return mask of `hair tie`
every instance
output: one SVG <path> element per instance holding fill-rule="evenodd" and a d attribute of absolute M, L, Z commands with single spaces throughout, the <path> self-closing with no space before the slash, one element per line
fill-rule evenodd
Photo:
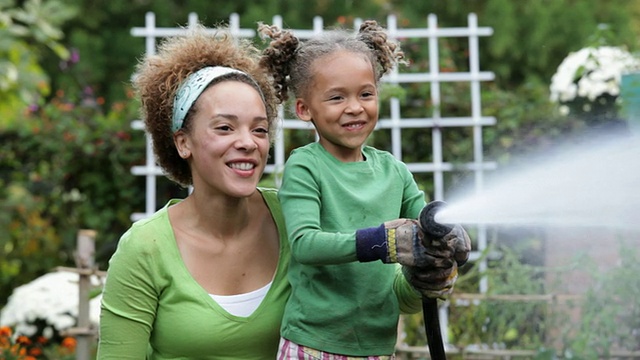
<path fill-rule="evenodd" d="M 190 109 L 207 86 L 215 79 L 233 73 L 240 74 L 251 80 L 264 100 L 264 97 L 260 88 L 254 79 L 246 73 L 236 69 L 222 66 L 207 66 L 189 75 L 180 86 L 174 98 L 172 122 L 172 131 L 175 132 L 182 128 L 185 117 Z"/>

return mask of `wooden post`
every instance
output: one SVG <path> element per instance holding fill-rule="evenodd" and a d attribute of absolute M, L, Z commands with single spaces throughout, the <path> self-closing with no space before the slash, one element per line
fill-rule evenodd
<path fill-rule="evenodd" d="M 89 295 L 91 288 L 91 273 L 79 271 L 79 304 L 77 329 L 82 331 L 77 331 L 76 360 L 90 360 L 91 356 L 91 346 L 93 342 L 93 332 L 91 328 L 89 304 L 90 300 Z M 77 238 L 77 244 L 76 265 L 79 270 L 90 270 L 94 268 L 95 245 L 96 230 L 79 230 Z"/>

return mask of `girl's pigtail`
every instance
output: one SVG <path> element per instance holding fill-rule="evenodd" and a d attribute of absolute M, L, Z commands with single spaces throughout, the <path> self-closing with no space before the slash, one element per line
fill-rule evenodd
<path fill-rule="evenodd" d="M 259 22 L 258 31 L 263 38 L 267 37 L 272 39 L 267 47 L 263 52 L 259 64 L 269 72 L 273 78 L 276 95 L 280 103 L 284 103 L 288 98 L 288 91 L 289 85 L 287 80 L 291 70 L 291 65 L 296 53 L 298 47 L 299 41 L 290 31 L 284 31 L 273 25 L 269 26 Z"/>
<path fill-rule="evenodd" d="M 367 20 L 362 23 L 359 30 L 358 38 L 369 46 L 374 52 L 381 69 L 379 75 L 381 76 L 389 72 L 395 64 L 401 63 L 405 64 L 404 57 L 404 53 L 401 51 L 398 43 L 393 41 L 389 40 L 385 30 L 377 24 L 376 20 Z"/>

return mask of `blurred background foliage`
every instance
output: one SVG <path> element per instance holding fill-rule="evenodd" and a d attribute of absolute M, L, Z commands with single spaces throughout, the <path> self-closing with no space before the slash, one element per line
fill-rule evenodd
<path fill-rule="evenodd" d="M 271 22 L 274 15 L 282 15 L 286 28 L 309 29 L 315 16 L 322 17 L 326 26 L 352 26 L 354 18 L 375 18 L 384 25 L 389 14 L 397 16 L 399 28 L 425 27 L 428 14 L 436 14 L 440 27 L 466 27 L 468 13 L 477 13 L 479 25 L 493 28 L 493 36 L 480 38 L 480 69 L 496 73 L 495 81 L 482 84 L 482 112 L 498 119 L 497 126 L 483 128 L 485 157 L 505 164 L 517 160 L 519 154 L 546 148 L 585 129 L 583 120 L 560 116 L 549 98 L 550 77 L 567 54 L 600 40 L 636 52 L 640 46 L 640 1 L 616 0 L 449 0 L 445 1 L 373 0 L 318 0 L 300 5 L 299 0 L 236 0 L 215 3 L 199 0 L 0 0 L 0 208 L 0 283 L 0 307 L 4 305 L 13 288 L 51 270 L 55 266 L 74 266 L 75 236 L 81 227 L 98 230 L 97 264 L 104 269 L 119 237 L 131 225 L 130 214 L 144 210 L 144 178 L 131 175 L 130 166 L 145 163 L 144 134 L 131 128 L 130 122 L 138 117 L 138 105 L 128 85 L 135 65 L 144 54 L 144 39 L 131 36 L 131 28 L 144 26 L 145 13 L 154 11 L 158 27 L 186 25 L 188 14 L 194 12 L 207 27 L 226 23 L 231 13 L 239 13 L 242 28 L 256 28 L 257 21 Z M 540 347 L 545 341 L 542 329 L 551 325 L 540 323 L 540 332 L 524 337 L 521 318 L 536 322 L 549 310 L 539 304 L 497 307 L 488 301 L 476 307 L 452 308 L 451 335 L 457 343 L 497 342 L 529 348 Z M 494 292 L 524 294 L 541 292 L 539 259 L 511 252 L 512 247 L 499 250 L 505 259 L 488 271 Z M 429 84 L 406 84 L 400 88 L 384 90 L 402 95 L 403 117 L 423 117 L 431 113 Z M 468 67 L 468 45 L 465 38 L 440 39 L 440 71 L 465 71 Z M 471 112 L 469 84 L 442 84 L 442 116 L 466 116 Z M 445 129 L 443 142 L 447 162 L 469 161 L 473 144 L 469 129 Z M 403 130 L 402 146 L 406 161 L 429 161 L 430 139 L 423 130 Z M 408 38 L 402 45 L 412 65 L 404 71 L 427 72 L 429 64 L 428 47 Z M 470 284 L 477 284 L 478 269 L 472 268 L 461 278 L 460 291 L 477 292 Z M 291 148 L 313 140 L 313 132 L 288 132 Z M 389 149 L 389 132 L 379 131 L 372 138 L 372 145 Z M 163 197 L 184 193 L 183 189 L 159 179 Z M 483 332 L 487 311 L 499 326 L 493 333 Z M 465 180 L 467 173 L 448 173 L 446 181 L 452 186 Z M 521 243 L 540 253 L 540 234 L 531 234 L 532 241 Z M 429 176 L 416 177 L 430 196 L 433 188 Z M 596 34 L 600 24 L 608 24 L 606 36 Z M 381 115 L 385 117 L 389 110 L 382 103 Z"/>

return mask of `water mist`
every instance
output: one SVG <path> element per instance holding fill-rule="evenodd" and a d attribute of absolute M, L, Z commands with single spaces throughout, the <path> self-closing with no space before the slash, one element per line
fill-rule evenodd
<path fill-rule="evenodd" d="M 640 230 L 640 138 L 635 136 L 601 138 L 591 141 L 584 141 L 574 145 L 566 145 L 547 153 L 532 155 L 518 162 L 525 165 L 501 169 L 487 176 L 486 185 L 480 192 L 469 191 L 454 193 L 447 201 L 449 205 L 436 215 L 435 220 L 442 223 L 478 224 L 510 226 L 548 226 L 614 228 Z"/>

